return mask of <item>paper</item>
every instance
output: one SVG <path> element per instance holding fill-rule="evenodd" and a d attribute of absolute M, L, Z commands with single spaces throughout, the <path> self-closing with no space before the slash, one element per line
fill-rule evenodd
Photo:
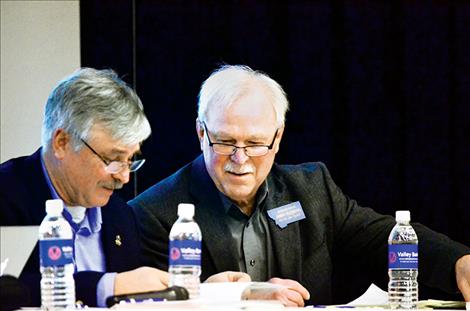
<path fill-rule="evenodd" d="M 372 283 L 366 292 L 361 296 L 355 300 L 347 304 L 348 305 L 358 307 L 380 307 L 388 308 L 388 293 L 384 291 Z M 431 299 L 427 300 L 422 300 L 418 301 L 418 309 L 461 309 L 465 306 L 465 302 L 459 301 L 452 301 L 436 300 Z"/>
<path fill-rule="evenodd" d="M 461 309 L 465 306 L 465 302 L 461 301 L 452 301 L 436 300 L 430 299 L 428 300 L 423 300 L 418 302 L 418 308 L 421 309 L 427 308 L 438 309 Z"/>
<path fill-rule="evenodd" d="M 200 300 L 215 301 L 236 302 L 241 300 L 242 294 L 245 289 L 252 283 L 250 282 L 215 282 L 213 283 L 202 283 L 200 287 Z"/>
<path fill-rule="evenodd" d="M 204 301 L 211 301 L 238 302 L 242 300 L 266 300 L 272 298 L 272 293 L 285 287 L 281 285 L 265 282 L 217 282 L 215 283 L 205 283 L 201 284 L 200 299 Z"/>
<path fill-rule="evenodd" d="M 345 305 L 340 305 L 324 306 L 330 308 L 342 308 L 346 307 L 363 308 L 374 308 L 389 309 L 388 300 L 388 293 L 378 287 L 372 283 L 363 295 Z M 435 300 L 429 299 L 431 300 L 422 300 L 418 302 L 418 309 L 422 310 L 429 309 L 449 309 L 447 310 L 456 309 L 461 309 L 465 306 L 465 302 L 459 301 L 451 301 Z M 467 311 L 468 309 L 468 302 L 467 304 Z"/>
<path fill-rule="evenodd" d="M 3 275 L 9 260 L 9 258 L 5 258 L 4 260 L 2 259 L 0 267 L 0 276 L 2 276 Z"/>
<path fill-rule="evenodd" d="M 182 301 L 150 302 L 152 301 L 135 304 L 116 304 L 111 308 L 124 309 L 147 309 L 170 310 L 188 310 L 192 309 L 207 310 L 274 310 L 281 310 L 285 308 L 279 301 L 271 300 L 242 300 L 245 299 L 253 299 L 257 296 L 283 287 L 279 285 L 265 282 L 220 282 L 216 283 L 202 283 L 200 289 L 200 298 Z"/>
<path fill-rule="evenodd" d="M 227 302 L 216 301 L 209 303 L 204 303 L 197 299 L 194 300 L 178 301 L 154 302 L 133 304 L 116 304 L 110 309 L 129 310 L 157 310 L 162 311 L 166 310 L 177 311 L 197 310 L 212 311 L 238 311 L 242 310 L 247 311 L 271 311 L 284 310 L 284 306 L 276 301 L 251 301 L 247 300 L 229 303 Z M 90 311 L 94 309 L 86 309 Z"/>
<path fill-rule="evenodd" d="M 38 240 L 38 232 L 39 226 L 2 226 L 0 229 L 0 251 L 3 274 L 7 275 L 11 275 L 18 278 L 21 272 L 33 250 Z M 6 259 L 7 265 L 6 263 L 4 268 L 3 265 Z"/>
<path fill-rule="evenodd" d="M 373 283 L 372 283 L 363 295 L 362 295 L 356 299 L 348 303 L 347 305 L 354 306 L 362 306 L 377 305 L 379 306 L 388 304 L 388 293 L 377 286 Z"/>

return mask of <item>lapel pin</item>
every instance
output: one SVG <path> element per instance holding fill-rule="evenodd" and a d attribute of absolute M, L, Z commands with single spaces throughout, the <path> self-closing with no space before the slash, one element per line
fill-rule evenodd
<path fill-rule="evenodd" d="M 122 244 L 120 235 L 116 235 L 115 239 L 115 243 L 117 246 L 121 246 Z"/>

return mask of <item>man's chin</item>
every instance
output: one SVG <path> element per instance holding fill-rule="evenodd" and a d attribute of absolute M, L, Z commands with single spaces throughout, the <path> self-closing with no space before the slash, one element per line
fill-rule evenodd
<path fill-rule="evenodd" d="M 252 192 L 250 191 L 231 191 L 229 190 L 223 193 L 233 201 L 237 203 L 238 202 L 247 202 L 252 195 Z"/>
<path fill-rule="evenodd" d="M 90 207 L 100 207 L 105 205 L 108 203 L 113 192 L 114 191 L 107 191 L 107 193 L 102 195 L 91 203 L 95 204 L 94 205 Z"/>

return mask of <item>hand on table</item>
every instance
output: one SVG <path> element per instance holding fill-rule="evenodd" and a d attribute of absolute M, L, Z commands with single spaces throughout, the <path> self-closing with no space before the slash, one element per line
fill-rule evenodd
<path fill-rule="evenodd" d="M 215 282 L 250 282 L 251 278 L 247 273 L 241 272 L 229 271 L 225 271 L 227 272 L 222 272 L 211 276 L 204 281 L 208 283 Z"/>
<path fill-rule="evenodd" d="M 455 266 L 456 278 L 457 285 L 463 295 L 466 302 L 470 302 L 470 255 L 465 255 L 458 259 Z"/>
<path fill-rule="evenodd" d="M 285 306 L 289 306 L 304 307 L 304 300 L 310 299 L 310 295 L 307 289 L 300 284 L 296 281 L 288 279 L 273 278 L 268 281 L 269 283 L 281 285 L 286 288 L 281 289 L 275 294 L 274 298 L 282 302 Z"/>
<path fill-rule="evenodd" d="M 164 271 L 149 267 L 142 267 L 129 271 L 123 272 L 116 275 L 114 286 L 114 295 L 118 295 L 125 294 L 142 292 L 162 290 L 168 287 L 168 273 Z"/>
<path fill-rule="evenodd" d="M 272 278 L 267 282 L 276 285 L 281 285 L 277 287 L 271 287 L 267 286 L 266 288 L 260 287 L 249 287 L 243 292 L 242 297 L 243 299 L 254 300 L 278 300 L 285 306 L 300 307 L 304 307 L 304 300 L 308 300 L 310 297 L 309 293 L 299 282 L 288 279 Z"/>

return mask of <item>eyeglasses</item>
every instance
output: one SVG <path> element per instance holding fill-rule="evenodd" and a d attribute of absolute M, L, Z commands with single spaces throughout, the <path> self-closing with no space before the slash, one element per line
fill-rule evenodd
<path fill-rule="evenodd" d="M 257 145 L 237 146 L 232 144 L 222 143 L 216 143 L 212 142 L 209 136 L 208 132 L 207 127 L 204 121 L 202 121 L 209 144 L 209 145 L 217 154 L 230 156 L 236 153 L 237 149 L 243 149 L 246 155 L 252 157 L 265 156 L 268 152 L 268 151 L 272 149 L 279 129 L 276 130 L 274 137 L 270 145 Z"/>
<path fill-rule="evenodd" d="M 134 161 L 125 162 L 117 161 L 110 161 L 106 159 L 94 150 L 87 142 L 82 139 L 80 139 L 83 143 L 84 145 L 88 147 L 90 151 L 91 151 L 102 160 L 105 165 L 105 171 L 111 174 L 117 174 L 121 172 L 121 171 L 125 169 L 129 169 L 129 172 L 134 172 L 138 170 L 144 163 L 146 159 L 141 159 Z"/>

